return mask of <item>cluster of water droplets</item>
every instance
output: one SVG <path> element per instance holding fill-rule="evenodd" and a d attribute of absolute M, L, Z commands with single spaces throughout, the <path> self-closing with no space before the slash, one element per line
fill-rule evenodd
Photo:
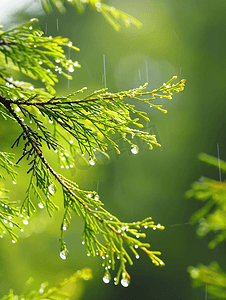
<path fill-rule="evenodd" d="M 101 12 L 102 8 L 101 7 L 101 2 L 96 2 L 95 5 L 97 9 L 98 12 Z"/>

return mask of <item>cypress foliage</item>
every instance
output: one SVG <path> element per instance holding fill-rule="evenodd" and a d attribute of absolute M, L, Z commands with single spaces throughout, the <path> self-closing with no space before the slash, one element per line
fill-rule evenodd
<path fill-rule="evenodd" d="M 140 240 L 145 237 L 144 229 L 163 230 L 164 226 L 153 221 L 151 217 L 130 223 L 121 221 L 105 209 L 99 195 L 94 191 L 86 191 L 80 188 L 78 184 L 66 178 L 54 170 L 45 157 L 45 146 L 59 156 L 62 168 L 74 168 L 73 153 L 79 153 L 85 159 L 85 153 L 89 157 L 87 163 L 94 165 L 96 161 L 96 153 L 101 153 L 109 158 L 107 151 L 109 145 L 113 146 L 116 152 L 120 154 L 120 150 L 112 136 L 117 133 L 126 142 L 131 146 L 132 153 L 136 154 L 139 150 L 132 137 L 137 137 L 145 142 L 150 149 L 161 146 L 154 135 L 133 127 L 142 128 L 139 118 L 131 118 L 134 113 L 149 122 L 147 115 L 124 100 L 132 98 L 164 113 L 168 112 L 162 106 L 155 103 L 155 99 L 161 97 L 171 100 L 173 93 L 183 91 L 185 82 L 184 78 L 174 84 L 175 76 L 161 86 L 151 91 L 146 91 L 147 84 L 131 90 L 112 93 L 105 89 L 95 91 L 86 96 L 82 96 L 86 87 L 64 96 L 57 96 L 54 86 L 61 74 L 71 80 L 70 73 L 81 66 L 78 62 L 67 59 L 64 53 L 64 47 L 69 47 L 75 51 L 79 51 L 68 38 L 44 36 L 43 32 L 35 27 L 36 19 L 32 19 L 26 23 L 6 31 L 0 31 L 0 115 L 9 125 L 12 121 L 20 127 L 21 133 L 12 144 L 12 148 L 22 145 L 23 150 L 15 165 L 12 161 L 15 154 L 0 152 L 0 167 L 6 170 L 15 184 L 17 174 L 15 169 L 22 160 L 26 160 L 28 164 L 26 172 L 29 180 L 25 199 L 19 208 L 6 197 L 7 191 L 1 186 L 0 191 L 0 236 L 3 237 L 7 232 L 11 237 L 14 244 L 17 240 L 16 228 L 22 231 L 22 225 L 18 217 L 20 216 L 23 224 L 27 224 L 37 207 L 46 208 L 50 216 L 58 207 L 54 202 L 57 186 L 61 187 L 64 204 L 64 215 L 61 225 L 61 234 L 60 241 L 61 245 L 60 258 L 67 259 L 68 251 L 63 235 L 70 225 L 70 221 L 73 213 L 83 218 L 85 224 L 81 242 L 86 246 L 87 254 L 101 257 L 105 271 L 103 282 L 110 282 L 110 269 L 115 270 L 115 258 L 119 259 L 120 265 L 115 280 L 115 284 L 121 283 L 125 288 L 130 282 L 130 276 L 126 269 L 126 263 L 133 264 L 131 254 L 138 259 L 138 250 L 145 252 L 156 266 L 163 266 L 164 262 L 159 257 L 162 252 L 149 250 L 150 244 Z M 10 75 L 15 71 L 20 72 L 28 76 L 28 81 L 18 81 Z M 44 88 L 37 88 L 29 82 L 29 78 L 41 81 Z M 106 5 L 101 4 L 103 15 L 108 18 Z M 88 1 L 98 10 L 98 1 Z M 36 195 L 37 201 L 33 202 L 31 192 Z M 117 16 L 117 10 L 111 10 L 111 15 Z M 49 3 L 42 1 L 46 11 Z M 128 15 L 118 14 L 124 20 Z M 115 24 L 109 16 L 108 22 Z M 99 239 L 100 234 L 103 239 Z"/>

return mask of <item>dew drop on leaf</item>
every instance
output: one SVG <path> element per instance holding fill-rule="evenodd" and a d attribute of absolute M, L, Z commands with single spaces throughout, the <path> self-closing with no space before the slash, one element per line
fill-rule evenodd
<path fill-rule="evenodd" d="M 23 220 L 23 222 L 22 220 L 23 224 L 27 225 L 29 223 L 28 220 Z"/>
<path fill-rule="evenodd" d="M 51 184 L 48 188 L 50 194 L 52 194 L 52 195 L 56 193 L 56 185 L 55 184 Z"/>

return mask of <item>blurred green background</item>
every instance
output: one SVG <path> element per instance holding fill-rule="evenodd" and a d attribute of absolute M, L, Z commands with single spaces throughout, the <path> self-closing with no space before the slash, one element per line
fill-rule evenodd
<path fill-rule="evenodd" d="M 85 167 L 77 160 L 75 169 L 66 170 L 62 173 L 79 184 L 80 188 L 97 190 L 107 210 L 122 220 L 127 221 L 141 220 L 149 216 L 166 227 L 164 231 L 147 231 L 147 242 L 150 242 L 152 250 L 160 250 L 166 266 L 162 268 L 155 267 L 143 253 L 128 270 L 132 278 L 129 288 L 103 283 L 102 279 L 104 272 L 99 258 L 88 257 L 80 239 L 83 228 L 83 221 L 75 216 L 66 235 L 66 241 L 70 254 L 65 262 L 59 256 L 60 248 L 59 237 L 63 209 L 50 219 L 45 211 L 37 210 L 36 215 L 26 228 L 26 232 L 16 244 L 12 244 L 9 236 L 2 239 L 0 245 L 0 296 L 6 294 L 11 287 L 19 294 L 30 275 L 36 279 L 36 286 L 46 280 L 53 284 L 80 269 L 86 267 L 92 268 L 94 277 L 92 281 L 86 283 L 82 299 L 134 299 L 153 300 L 174 299 L 193 300 L 204 299 L 205 295 L 204 290 L 192 289 L 189 276 L 186 270 L 187 266 L 199 263 L 207 264 L 215 259 L 226 272 L 225 244 L 219 245 L 214 251 L 207 248 L 210 236 L 200 240 L 195 237 L 195 226 L 187 225 L 190 215 L 203 205 L 194 200 L 185 200 L 184 194 L 189 188 L 191 183 L 203 175 L 219 180 L 218 170 L 200 163 L 197 158 L 198 153 L 203 152 L 217 156 L 217 144 L 219 144 L 220 158 L 226 160 L 225 121 L 226 97 L 225 93 L 226 45 L 226 4 L 225 0 L 213 1 L 192 0 L 178 1 L 163 0 L 121 1 L 117 0 L 105 2 L 135 17 L 142 22 L 143 26 L 140 30 L 133 26 L 126 28 L 122 25 L 121 31 L 116 32 L 99 13 L 87 9 L 83 15 L 79 15 L 69 6 L 66 15 L 61 15 L 56 9 L 48 16 L 38 9 L 40 1 L 23 1 L 17 1 L 17 11 L 10 12 L 15 1 L 0 1 L 0 11 L 8 11 L 7 18 L 1 13 L 2 23 L 6 29 L 35 17 L 40 19 L 39 27 L 49 35 L 59 35 L 69 37 L 75 46 L 80 47 L 80 52 L 70 51 L 71 59 L 79 61 L 82 67 L 73 73 L 73 80 L 69 82 L 62 77 L 56 87 L 59 94 L 66 94 L 87 85 L 89 92 L 104 87 L 103 76 L 103 55 L 105 55 L 107 88 L 114 92 L 137 87 L 149 80 L 148 90 L 158 87 L 175 75 L 180 79 L 187 79 L 185 90 L 174 96 L 172 100 L 156 100 L 156 104 L 162 103 L 168 111 L 167 115 L 141 104 L 137 106 L 140 110 L 146 111 L 151 120 L 150 124 L 144 123 L 144 127 L 157 136 L 163 148 L 155 148 L 151 151 L 144 145 L 138 143 L 140 150 L 137 155 L 133 155 L 128 146 L 119 140 L 123 154 L 118 155 L 110 148 L 111 161 L 100 156 L 95 166 Z M 0 142 L 1 150 L 8 151 L 21 129 L 0 120 Z M 27 186 L 26 165 L 25 161 L 20 164 L 20 175 L 16 187 L 7 181 L 5 187 L 11 189 L 10 196 L 12 200 L 23 200 Z M 55 200 L 62 207 L 62 198 L 59 188 Z M 20 154 L 21 149 L 16 149 L 15 153 Z M 59 170 L 53 160 L 53 166 Z"/>

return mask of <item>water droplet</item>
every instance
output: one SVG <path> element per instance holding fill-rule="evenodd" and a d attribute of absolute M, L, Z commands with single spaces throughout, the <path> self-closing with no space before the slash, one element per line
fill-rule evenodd
<path fill-rule="evenodd" d="M 69 42 L 68 45 L 68 47 L 71 47 L 72 46 L 72 42 Z"/>
<path fill-rule="evenodd" d="M 103 282 L 105 283 L 109 283 L 111 280 L 111 276 L 109 272 L 106 272 L 103 278 Z"/>
<path fill-rule="evenodd" d="M 156 230 L 156 227 L 153 227 L 153 230 Z"/>
<path fill-rule="evenodd" d="M 13 227 L 13 225 L 10 221 L 9 226 L 12 227 Z"/>
<path fill-rule="evenodd" d="M 28 220 L 23 220 L 23 224 L 27 225 L 29 223 Z"/>
<path fill-rule="evenodd" d="M 96 194 L 94 198 L 95 201 L 99 201 L 99 197 L 100 198 L 98 194 Z"/>
<path fill-rule="evenodd" d="M 69 143 L 72 144 L 73 144 L 73 140 L 70 140 Z"/>
<path fill-rule="evenodd" d="M 42 288 L 40 288 L 39 291 L 40 294 L 44 293 L 44 289 Z"/>
<path fill-rule="evenodd" d="M 12 240 L 12 243 L 16 243 L 16 241 L 14 240 Z"/>
<path fill-rule="evenodd" d="M 136 255 L 136 259 L 139 259 L 139 255 Z"/>
<path fill-rule="evenodd" d="M 74 64 L 75 67 L 78 67 L 79 65 L 80 64 L 76 61 Z"/>
<path fill-rule="evenodd" d="M 19 231 L 23 232 L 25 230 L 22 229 Z"/>
<path fill-rule="evenodd" d="M 52 124 L 54 122 L 51 120 L 49 120 L 49 123 Z"/>
<path fill-rule="evenodd" d="M 121 285 L 124 287 L 128 287 L 130 283 L 131 282 L 127 279 L 122 279 L 121 281 Z"/>
<path fill-rule="evenodd" d="M 100 2 L 96 2 L 95 5 L 98 9 L 99 8 L 101 7 L 101 3 Z"/>
<path fill-rule="evenodd" d="M 67 70 L 70 72 L 74 72 L 74 68 L 73 65 L 70 65 L 69 69 Z"/>
<path fill-rule="evenodd" d="M 4 223 L 7 224 L 9 222 L 6 220 L 4 220 Z"/>
<path fill-rule="evenodd" d="M 51 195 L 52 193 L 52 195 L 56 193 L 56 185 L 52 183 L 48 188 L 48 189 L 50 193 Z"/>
<path fill-rule="evenodd" d="M 131 151 L 133 154 L 137 154 L 139 151 L 139 150 L 138 146 L 134 145 L 131 146 Z"/>
<path fill-rule="evenodd" d="M 44 208 L 44 204 L 40 202 L 38 205 L 40 209 L 43 209 Z"/>
<path fill-rule="evenodd" d="M 66 220 L 64 220 L 62 226 L 63 224 L 62 228 L 64 231 L 68 229 L 68 224 Z"/>
<path fill-rule="evenodd" d="M 70 252 L 66 249 L 65 249 L 61 251 L 60 254 L 61 259 L 65 260 L 67 257 L 69 253 Z"/>
<path fill-rule="evenodd" d="M 91 158 L 89 161 L 90 166 L 91 165 L 95 165 L 95 163 Z"/>
<path fill-rule="evenodd" d="M 138 245 L 136 245 L 133 247 L 137 249 L 138 247 Z"/>

